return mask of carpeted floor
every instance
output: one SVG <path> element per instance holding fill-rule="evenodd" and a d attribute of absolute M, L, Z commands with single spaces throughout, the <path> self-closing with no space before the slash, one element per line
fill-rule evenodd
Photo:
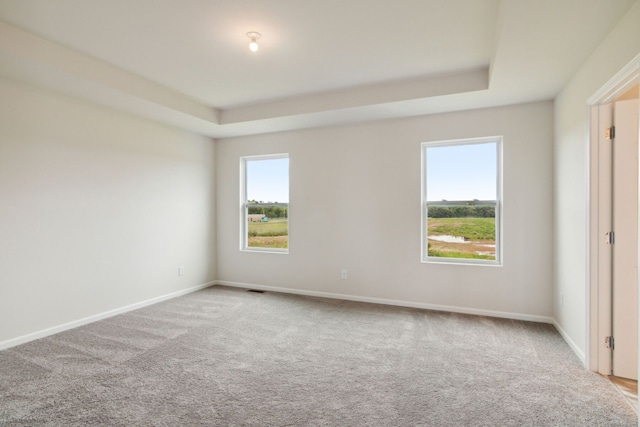
<path fill-rule="evenodd" d="M 184 425 L 259 426 L 637 426 L 637 417 L 611 383 L 597 374 L 587 372 L 551 325 L 271 293 L 255 293 L 223 287 L 214 287 L 0 352 L 0 425 L 139 425 L 172 426 Z"/>

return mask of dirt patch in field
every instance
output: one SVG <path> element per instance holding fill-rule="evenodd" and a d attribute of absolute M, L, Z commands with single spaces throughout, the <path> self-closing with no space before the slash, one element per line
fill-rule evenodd
<path fill-rule="evenodd" d="M 267 236 L 263 237 L 259 236 L 255 236 L 253 237 L 249 237 L 248 242 L 249 247 L 254 247 L 277 248 L 288 248 L 288 236 Z"/>
<path fill-rule="evenodd" d="M 435 240 L 429 239 L 430 248 L 431 250 L 447 252 L 457 252 L 473 254 L 480 253 L 490 255 L 495 255 L 495 242 L 491 241 L 472 241 L 464 243 L 441 242 Z"/>

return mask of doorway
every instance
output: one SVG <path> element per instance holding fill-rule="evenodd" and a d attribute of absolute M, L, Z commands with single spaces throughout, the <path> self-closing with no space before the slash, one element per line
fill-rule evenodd
<path fill-rule="evenodd" d="M 609 239 L 612 255 L 612 276 L 611 283 L 612 305 L 611 313 L 612 333 L 609 343 L 612 357 L 611 368 L 613 376 L 637 381 L 638 377 L 638 113 L 638 84 L 612 102 L 613 118 L 609 133 L 610 148 L 612 152 L 612 218 Z M 605 126 L 602 122 L 598 125 L 601 128 Z"/>
<path fill-rule="evenodd" d="M 639 176 L 638 168 L 640 107 L 638 83 L 640 79 L 640 55 L 589 100 L 591 111 L 590 129 L 589 194 L 589 301 L 588 305 L 589 321 L 587 364 L 590 369 L 604 375 L 622 377 L 637 382 L 639 361 L 638 356 L 638 250 L 640 243 L 638 236 Z"/>

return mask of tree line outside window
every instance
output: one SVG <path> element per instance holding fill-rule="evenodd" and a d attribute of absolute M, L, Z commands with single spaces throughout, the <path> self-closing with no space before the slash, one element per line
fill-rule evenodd
<path fill-rule="evenodd" d="M 278 219 L 280 218 L 284 219 L 288 218 L 288 208 L 279 206 L 250 206 L 248 209 L 248 214 L 261 214 L 269 218 L 274 218 Z M 261 204 L 265 202 L 253 200 L 249 200 L 247 204 Z"/>

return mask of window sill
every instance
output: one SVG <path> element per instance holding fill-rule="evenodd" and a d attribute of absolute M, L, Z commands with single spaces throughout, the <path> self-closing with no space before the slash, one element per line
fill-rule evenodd
<path fill-rule="evenodd" d="M 278 249 L 258 248 L 243 248 L 239 250 L 242 252 L 261 253 L 265 253 L 286 255 L 290 254 L 288 249 Z"/>
<path fill-rule="evenodd" d="M 487 260 L 487 261 L 464 259 L 457 259 L 453 258 L 445 259 L 430 257 L 421 259 L 421 263 L 426 264 L 454 265 L 474 266 L 493 267 L 502 267 L 503 263 L 500 261 L 493 261 Z"/>

